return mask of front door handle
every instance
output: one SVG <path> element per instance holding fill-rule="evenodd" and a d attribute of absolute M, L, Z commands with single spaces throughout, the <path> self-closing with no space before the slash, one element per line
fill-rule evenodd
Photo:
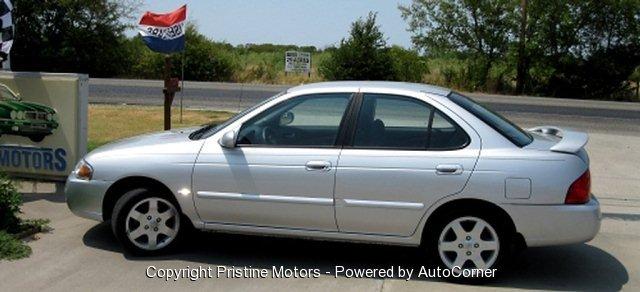
<path fill-rule="evenodd" d="M 458 175 L 462 173 L 463 172 L 463 168 L 461 165 L 457 164 L 443 164 L 436 166 L 436 174 L 441 175 Z"/>
<path fill-rule="evenodd" d="M 331 169 L 331 162 L 327 161 L 308 161 L 305 166 L 307 171 L 327 171 Z"/>

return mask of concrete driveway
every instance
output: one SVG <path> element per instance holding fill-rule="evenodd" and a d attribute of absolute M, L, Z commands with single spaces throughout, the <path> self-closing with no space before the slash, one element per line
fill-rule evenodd
<path fill-rule="evenodd" d="M 532 248 L 517 256 L 512 265 L 499 280 L 480 286 L 454 284 L 432 279 L 414 279 L 409 281 L 388 278 L 358 279 L 332 275 L 336 265 L 348 268 L 388 268 L 394 266 L 419 269 L 423 259 L 418 249 L 410 248 L 273 238 L 205 233 L 197 233 L 189 238 L 187 244 L 178 254 L 154 258 L 139 258 L 124 254 L 112 235 L 109 226 L 73 216 L 68 210 L 61 194 L 25 194 L 24 216 L 50 218 L 53 231 L 30 243 L 34 253 L 29 258 L 11 262 L 0 262 L 0 291 L 79 290 L 149 290 L 190 289 L 219 291 L 308 290 L 383 291 L 439 289 L 464 290 L 489 289 L 543 289 L 573 291 L 578 290 L 640 290 L 640 183 L 637 168 L 640 163 L 640 139 L 638 132 L 610 130 L 592 131 L 589 149 L 592 160 L 593 191 L 601 200 L 604 219 L 600 233 L 594 240 L 585 244 L 558 247 Z M 147 278 L 146 271 L 149 266 L 174 269 L 225 266 L 264 268 L 270 269 L 274 266 L 289 268 L 320 268 L 323 276 L 316 279 L 248 279 L 223 277 L 210 279 L 169 281 Z M 533 121 L 525 116 L 518 116 L 513 119 L 528 127 Z M 555 120 L 556 124 L 571 124 L 576 120 Z"/>

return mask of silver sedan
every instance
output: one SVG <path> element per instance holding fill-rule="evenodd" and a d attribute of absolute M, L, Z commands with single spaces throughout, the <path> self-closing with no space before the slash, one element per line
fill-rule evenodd
<path fill-rule="evenodd" d="M 218 231 L 418 246 L 445 268 L 497 269 L 507 260 L 515 247 L 569 244 L 589 241 L 598 233 L 601 218 L 598 201 L 590 193 L 589 159 L 584 147 L 589 137 L 584 133 L 548 126 L 524 130 L 466 97 L 448 89 L 419 84 L 384 82 L 328 82 L 292 88 L 238 114 L 223 124 L 151 134 L 122 140 L 96 149 L 79 162 L 66 184 L 67 204 L 76 215 L 101 221 L 109 221 L 116 236 L 126 249 L 137 254 L 155 254 L 176 247 L 189 228 Z"/>

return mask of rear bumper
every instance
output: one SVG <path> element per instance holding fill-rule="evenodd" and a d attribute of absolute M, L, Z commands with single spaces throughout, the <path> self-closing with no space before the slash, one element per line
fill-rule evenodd
<path fill-rule="evenodd" d="M 587 204 L 579 205 L 520 205 L 510 204 L 502 206 L 509 214 L 513 220 L 517 231 L 524 237 L 526 243 L 528 247 L 542 246 L 561 245 L 587 242 L 594 238 L 600 229 L 601 219 L 600 205 L 596 198 L 594 196 Z"/>
<path fill-rule="evenodd" d="M 65 186 L 65 191 L 66 201 L 69 208 L 74 214 L 81 217 L 99 221 L 103 221 L 102 208 L 103 199 L 111 183 L 107 181 L 93 180 L 86 181 L 75 178 L 72 173 L 67 180 Z"/>

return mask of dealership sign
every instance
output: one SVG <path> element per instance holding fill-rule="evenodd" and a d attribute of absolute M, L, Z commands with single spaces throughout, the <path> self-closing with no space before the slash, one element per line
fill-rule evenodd
<path fill-rule="evenodd" d="M 285 54 L 285 72 L 305 73 L 309 73 L 311 69 L 311 54 L 307 52 L 287 51 Z"/>
<path fill-rule="evenodd" d="M 0 169 L 16 177 L 32 178 L 47 180 L 63 180 L 72 170 L 75 164 L 86 152 L 87 130 L 88 75 L 23 72 L 1 72 L 0 77 Z"/>

